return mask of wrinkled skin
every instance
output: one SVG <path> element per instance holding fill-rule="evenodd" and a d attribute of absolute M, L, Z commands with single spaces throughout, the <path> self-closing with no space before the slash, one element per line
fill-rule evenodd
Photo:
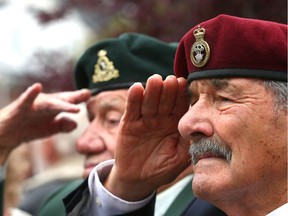
<path fill-rule="evenodd" d="M 193 167 L 194 174 L 193 185 L 193 191 L 199 198 L 204 199 L 214 204 L 229 215 L 265 215 L 287 202 L 287 110 L 275 110 L 274 95 L 262 86 L 261 80 L 240 78 L 209 80 L 210 79 L 193 81 L 189 87 L 190 103 L 189 111 L 187 104 L 188 99 L 185 95 L 185 80 L 169 77 L 163 82 L 160 77 L 154 75 L 148 79 L 146 89 L 137 84 L 129 88 L 127 108 L 120 125 L 120 130 L 116 150 L 116 161 L 109 176 L 104 183 L 105 187 L 115 195 L 129 201 L 135 201 L 143 199 L 152 193 L 156 188 L 177 176 L 189 164 L 189 156 L 187 156 L 188 142 L 192 145 L 203 144 L 200 140 L 209 139 L 216 145 L 225 146 L 231 157 L 225 157 L 210 150 L 196 157 Z M 178 127 L 182 137 L 178 134 L 177 125 L 180 119 Z"/>
<path fill-rule="evenodd" d="M 122 89 L 118 90 L 104 91 L 96 95 L 91 97 L 87 102 L 87 110 L 90 123 L 84 132 L 77 141 L 76 146 L 77 151 L 81 154 L 85 155 L 83 178 L 86 178 L 94 167 L 100 163 L 100 162 L 114 158 L 114 153 L 116 146 L 118 127 L 122 116 L 124 112 L 127 99 L 128 89 Z"/>
<path fill-rule="evenodd" d="M 107 189 L 115 195 L 123 199 L 130 201 L 141 200 L 154 192 L 158 187 L 171 181 L 177 177 L 190 164 L 188 152 L 189 142 L 181 137 L 178 131 L 177 125 L 181 117 L 188 109 L 188 101 L 186 91 L 186 80 L 182 78 L 177 79 L 173 76 L 169 76 L 163 81 L 159 75 L 154 75 L 147 80 L 145 91 L 141 84 L 135 84 L 129 89 L 128 96 L 128 100 L 125 112 L 120 123 L 116 149 L 115 158 L 115 164 L 112 169 L 110 174 L 104 184 Z"/>
<path fill-rule="evenodd" d="M 208 201 L 225 211 L 229 215 L 265 215 L 287 202 L 287 110 L 275 110 L 275 96 L 264 88 L 260 80 L 244 78 L 233 78 L 229 79 L 210 79 L 193 81 L 189 87 L 190 99 L 190 109 L 182 118 L 179 123 L 179 131 L 183 136 L 191 141 L 192 145 L 197 145 L 201 139 L 209 139 L 217 145 L 226 146 L 232 154 L 231 161 L 227 160 L 219 154 L 215 154 L 212 150 L 199 155 L 193 168 L 194 172 L 193 187 L 194 193 L 200 198 Z"/>

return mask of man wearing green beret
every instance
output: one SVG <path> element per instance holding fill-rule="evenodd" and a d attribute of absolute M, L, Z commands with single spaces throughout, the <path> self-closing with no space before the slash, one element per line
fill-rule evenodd
<path fill-rule="evenodd" d="M 89 207 L 94 211 L 89 215 L 102 215 L 98 212 L 104 212 L 108 215 L 124 214 L 129 215 L 152 215 L 155 192 L 159 186 L 167 183 L 189 166 L 187 153 L 188 148 L 194 173 L 192 185 L 193 191 L 197 197 L 212 203 L 227 214 L 240 216 L 287 215 L 288 210 L 287 197 L 287 29 L 287 25 L 267 21 L 235 17 L 227 15 L 220 15 L 192 28 L 181 40 L 177 50 L 174 64 L 176 77 L 170 77 L 164 80 L 158 75 L 154 75 L 148 79 L 145 89 L 139 84 L 134 84 L 129 90 L 126 108 L 119 127 L 114 162 L 107 161 L 100 164 L 89 174 L 89 187 L 92 198 L 96 203 Z M 193 215 L 197 210 L 194 199 L 182 215 Z M 72 194 L 65 199 L 69 215 L 73 215 L 71 203 L 76 194 Z M 105 202 L 106 194 L 114 194 L 113 203 Z M 187 106 L 186 89 L 188 88 L 189 110 Z"/>

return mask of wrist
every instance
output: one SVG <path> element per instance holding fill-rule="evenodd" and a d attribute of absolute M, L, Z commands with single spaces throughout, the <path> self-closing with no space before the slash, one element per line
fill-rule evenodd
<path fill-rule="evenodd" d="M 135 202 L 146 199 L 148 197 L 152 195 L 155 190 L 148 188 L 150 189 L 145 189 L 147 186 L 145 182 L 143 182 L 143 184 L 139 181 L 138 181 L 134 183 L 129 180 L 125 179 L 127 178 L 123 179 L 117 175 L 117 170 L 116 172 L 115 167 L 114 165 L 110 173 L 106 179 L 102 182 L 104 186 L 109 192 L 118 197 L 124 200 L 131 202 Z"/>

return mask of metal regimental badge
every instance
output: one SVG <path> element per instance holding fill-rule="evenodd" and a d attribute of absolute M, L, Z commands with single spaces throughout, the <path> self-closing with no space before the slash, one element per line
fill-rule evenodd
<path fill-rule="evenodd" d="M 114 68 L 114 66 L 113 62 L 109 60 L 109 58 L 105 55 L 107 55 L 107 51 L 105 50 L 100 50 L 98 53 L 98 57 L 99 57 L 95 66 L 95 68 L 94 73 L 92 78 L 94 83 L 107 81 L 119 77 L 119 72 L 118 70 Z"/>
<path fill-rule="evenodd" d="M 190 57 L 193 64 L 194 65 L 197 67 L 203 67 L 207 62 L 209 58 L 210 54 L 210 49 L 208 44 L 204 39 L 205 33 L 205 29 L 198 26 L 198 28 L 194 30 L 194 32 L 193 33 L 196 40 L 194 44 L 192 45 L 190 53 Z"/>

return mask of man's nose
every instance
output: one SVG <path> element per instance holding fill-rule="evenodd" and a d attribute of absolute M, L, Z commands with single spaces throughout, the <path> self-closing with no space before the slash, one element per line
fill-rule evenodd
<path fill-rule="evenodd" d="M 101 134 L 101 128 L 95 126 L 95 124 L 90 124 L 89 126 L 80 137 L 77 141 L 76 144 L 76 150 L 81 154 L 89 154 L 98 153 L 105 150 L 105 144 Z"/>
<path fill-rule="evenodd" d="M 210 108 L 209 103 L 206 103 L 199 100 L 192 106 L 190 108 L 186 113 L 180 120 L 178 126 L 179 131 L 180 133 L 183 137 L 191 140 L 192 139 L 196 136 L 204 136 L 208 137 L 212 136 L 214 132 L 213 125 L 213 112 Z"/>

